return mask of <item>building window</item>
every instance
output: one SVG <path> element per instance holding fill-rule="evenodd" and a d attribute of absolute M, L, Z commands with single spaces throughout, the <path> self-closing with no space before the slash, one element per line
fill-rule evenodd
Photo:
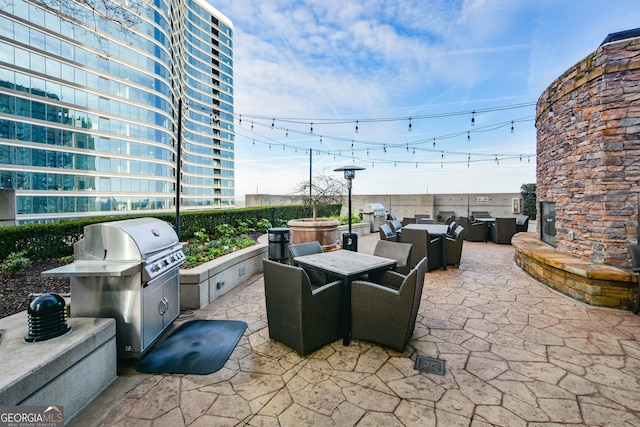
<path fill-rule="evenodd" d="M 555 202 L 541 202 L 540 205 L 541 219 L 540 236 L 541 240 L 555 247 L 556 247 L 556 232 L 555 228 L 556 218 L 556 206 Z"/>

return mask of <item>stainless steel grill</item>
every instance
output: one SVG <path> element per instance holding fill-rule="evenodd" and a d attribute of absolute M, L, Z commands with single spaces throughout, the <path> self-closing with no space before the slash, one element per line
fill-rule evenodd
<path fill-rule="evenodd" d="M 363 220 L 370 222 L 370 232 L 377 233 L 379 226 L 385 223 L 387 213 L 385 208 L 383 204 L 379 203 L 370 203 L 364 205 L 363 214 Z"/>
<path fill-rule="evenodd" d="M 179 269 L 185 257 L 176 233 L 168 223 L 154 218 L 135 219 L 95 224 L 84 227 L 84 238 L 74 245 L 75 261 L 71 264 L 43 272 L 43 276 L 58 277 L 71 277 L 71 317 L 111 317 L 116 319 L 116 336 L 119 358 L 140 357 L 144 352 L 180 314 L 179 289 Z"/>

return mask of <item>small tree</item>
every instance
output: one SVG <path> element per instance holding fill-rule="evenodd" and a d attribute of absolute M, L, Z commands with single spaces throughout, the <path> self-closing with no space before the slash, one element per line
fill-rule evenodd
<path fill-rule="evenodd" d="M 524 205 L 523 210 L 523 214 L 528 215 L 532 219 L 536 219 L 537 210 L 536 183 L 531 183 L 529 184 L 522 184 L 520 190 Z"/>
<path fill-rule="evenodd" d="M 307 180 L 300 183 L 293 189 L 293 199 L 298 202 L 310 205 L 311 215 L 314 220 L 317 216 L 318 209 L 322 206 L 334 203 L 342 203 L 342 195 L 346 193 L 346 184 L 343 182 L 331 176 L 321 174 L 314 177 L 311 183 Z"/>

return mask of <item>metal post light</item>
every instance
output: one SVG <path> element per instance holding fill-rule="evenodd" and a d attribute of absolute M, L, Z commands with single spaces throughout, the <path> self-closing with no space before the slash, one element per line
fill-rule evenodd
<path fill-rule="evenodd" d="M 348 197 L 348 234 L 343 234 L 343 248 L 348 249 L 353 251 L 357 251 L 357 237 L 352 234 L 352 202 L 351 197 L 352 181 L 355 177 L 355 170 L 365 170 L 365 168 L 356 166 L 345 166 L 340 168 L 334 169 L 334 171 L 344 171 L 344 177 L 347 181 Z"/>

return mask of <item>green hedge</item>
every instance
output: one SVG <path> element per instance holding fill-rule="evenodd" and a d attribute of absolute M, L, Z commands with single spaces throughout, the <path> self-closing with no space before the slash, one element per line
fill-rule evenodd
<path fill-rule="evenodd" d="M 27 257 L 33 260 L 40 259 L 53 259 L 73 254 L 73 245 L 83 237 L 84 227 L 91 224 L 143 217 L 154 217 L 165 221 L 171 224 L 175 224 L 175 214 L 155 214 L 153 215 L 135 215 L 82 218 L 41 224 L 30 224 L 7 227 L 0 227 L 0 260 L 4 260 L 9 254 L 14 252 L 25 251 Z M 255 207 L 248 208 L 191 212 L 181 212 L 180 217 L 180 240 L 184 241 L 193 237 L 194 232 L 204 229 L 208 231 L 214 230 L 217 225 L 227 223 L 235 226 L 238 220 L 268 219 L 275 226 L 278 221 L 287 221 L 291 219 L 308 217 L 309 209 L 306 205 L 287 205 L 285 206 Z M 318 216 L 335 216 L 340 213 L 341 204 L 332 204 L 321 209 Z"/>

